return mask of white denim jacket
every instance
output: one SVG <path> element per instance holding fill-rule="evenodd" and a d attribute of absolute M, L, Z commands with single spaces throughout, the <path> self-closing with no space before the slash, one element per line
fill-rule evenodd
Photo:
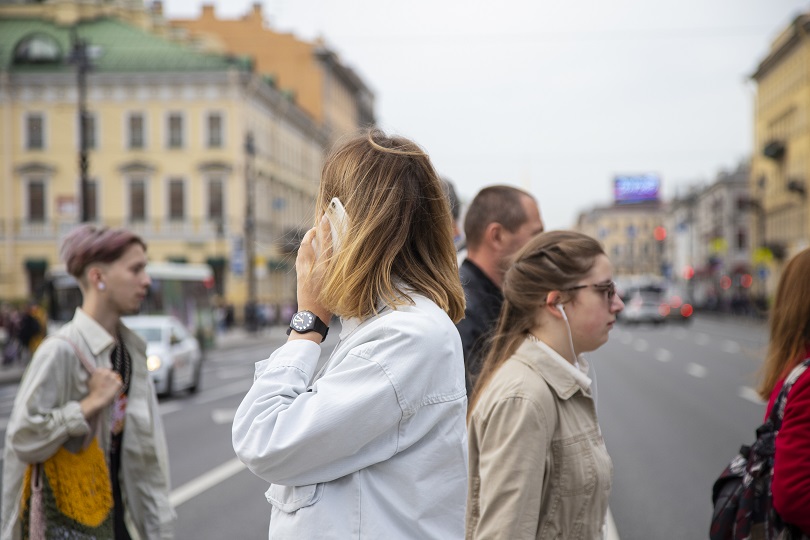
<path fill-rule="evenodd" d="M 462 350 L 458 331 L 444 311 L 423 296 L 411 295 L 416 304 L 388 310 L 361 323 L 345 320 L 340 342 L 320 374 L 314 376 L 321 346 L 306 340 L 291 341 L 274 352 L 269 359 L 257 363 L 254 384 L 238 408 L 233 425 L 233 445 L 237 455 L 256 475 L 273 484 L 265 495 L 271 505 L 269 538 L 370 539 L 374 538 L 433 539 L 449 540 L 463 538 L 467 477 L 466 396 Z"/>
<path fill-rule="evenodd" d="M 15 540 L 20 537 L 19 514 L 23 476 L 29 463 L 42 462 L 54 454 L 63 445 L 74 452 L 80 448 L 91 428 L 81 412 L 79 402 L 88 394 L 87 381 L 89 376 L 70 345 L 61 339 L 48 339 L 38 348 L 21 381 L 6 434 L 3 469 L 2 515 L 1 540 Z M 147 540 L 173 538 L 174 512 L 169 502 L 169 478 L 167 446 L 152 382 L 146 367 L 145 344 L 142 339 L 123 326 L 120 333 L 133 361 L 121 457 L 121 478 L 126 517 L 132 537 Z M 101 367 L 111 368 L 110 357 L 115 339 L 101 326 L 81 309 L 77 309 L 72 320 L 58 332 L 76 345 L 90 361 Z M 102 412 L 99 443 L 107 455 L 110 447 L 111 406 Z"/>

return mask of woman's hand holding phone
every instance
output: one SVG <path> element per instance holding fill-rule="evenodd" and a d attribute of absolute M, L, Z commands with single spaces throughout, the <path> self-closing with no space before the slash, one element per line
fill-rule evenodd
<path fill-rule="evenodd" d="M 322 258 L 332 250 L 331 227 L 328 219 L 324 215 L 319 224 L 307 232 L 301 242 L 296 260 L 298 310 L 308 310 L 312 312 L 328 325 L 333 315 L 317 301 L 323 284 L 323 265 L 318 264 Z M 320 343 L 320 336 L 316 333 L 311 333 L 316 337 Z M 311 335 L 306 333 L 301 337 Z M 295 336 L 294 332 L 291 337 Z"/>

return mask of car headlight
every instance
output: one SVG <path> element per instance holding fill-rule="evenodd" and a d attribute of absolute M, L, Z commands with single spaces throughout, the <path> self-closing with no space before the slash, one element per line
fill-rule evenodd
<path fill-rule="evenodd" d="M 160 356 L 156 355 L 149 355 L 146 362 L 148 370 L 151 372 L 158 370 L 161 367 L 162 363 Z"/>

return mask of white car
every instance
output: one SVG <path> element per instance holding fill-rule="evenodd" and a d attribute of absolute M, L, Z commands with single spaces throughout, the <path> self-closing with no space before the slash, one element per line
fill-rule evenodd
<path fill-rule="evenodd" d="M 160 396 L 169 396 L 177 391 L 184 390 L 194 393 L 199 389 L 202 365 L 202 352 L 198 341 L 176 317 L 163 315 L 139 315 L 122 318 L 125 325 L 144 339 L 147 344 L 147 366 L 153 380 L 156 391 Z"/>

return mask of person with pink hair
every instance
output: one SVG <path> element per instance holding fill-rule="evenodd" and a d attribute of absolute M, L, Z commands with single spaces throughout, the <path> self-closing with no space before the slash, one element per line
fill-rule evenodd
<path fill-rule="evenodd" d="M 62 327 L 56 337 L 45 340 L 35 353 L 22 379 L 7 429 L 4 449 L 1 540 L 22 538 L 24 517 L 20 512 L 27 466 L 45 462 L 63 448 L 74 454 L 83 448 L 87 437 L 93 430 L 108 463 L 112 508 L 104 524 L 114 540 L 174 538 L 174 512 L 169 501 L 168 453 L 155 393 L 146 365 L 146 343 L 121 323 L 121 317 L 138 311 L 151 283 L 146 271 L 146 243 L 131 231 L 82 225 L 71 232 L 64 240 L 62 254 L 68 272 L 77 279 L 84 300 L 71 321 Z M 93 366 L 92 371 L 85 367 L 84 362 Z"/>

